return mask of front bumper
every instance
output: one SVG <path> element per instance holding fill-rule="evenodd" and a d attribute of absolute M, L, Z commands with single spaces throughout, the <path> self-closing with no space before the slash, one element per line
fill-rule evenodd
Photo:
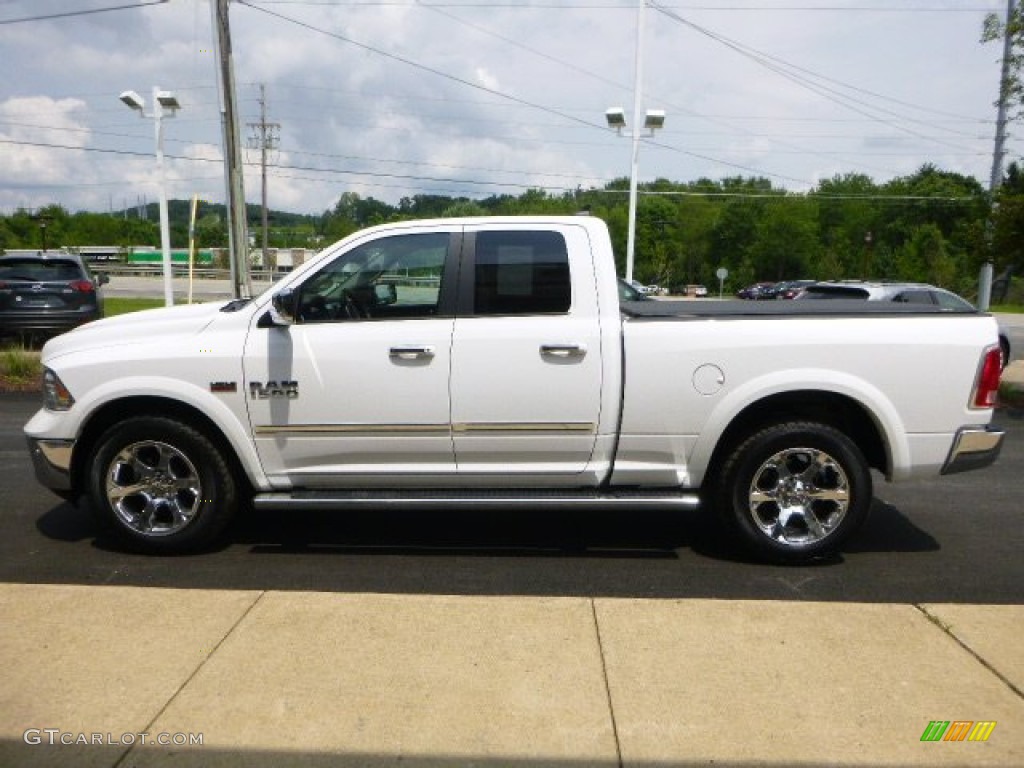
<path fill-rule="evenodd" d="M 960 428 L 956 433 L 951 450 L 941 471 L 942 476 L 981 468 L 991 465 L 997 458 L 1000 452 L 1005 434 L 1003 430 L 989 425 Z"/>
<path fill-rule="evenodd" d="M 73 490 L 70 471 L 72 455 L 75 444 L 75 440 L 60 440 L 33 438 L 27 438 L 36 477 L 41 484 L 60 495 L 70 494 Z"/>
<path fill-rule="evenodd" d="M 38 311 L 0 312 L 0 336 L 33 333 L 56 335 L 69 331 L 84 324 L 101 318 L 102 314 L 96 306 L 89 306 L 78 310 L 60 311 Z"/>

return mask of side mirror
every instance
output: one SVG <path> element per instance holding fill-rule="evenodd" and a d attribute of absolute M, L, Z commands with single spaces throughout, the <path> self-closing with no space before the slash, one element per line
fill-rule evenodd
<path fill-rule="evenodd" d="M 274 324 L 280 326 L 290 326 L 296 322 L 297 306 L 298 295 L 293 289 L 288 288 L 273 295 L 271 302 L 270 310 L 271 318 Z"/>
<path fill-rule="evenodd" d="M 97 282 L 100 286 L 108 284 L 110 280 L 108 273 L 97 273 Z"/>
<path fill-rule="evenodd" d="M 374 285 L 375 306 L 393 305 L 397 303 L 397 287 L 392 283 L 383 283 Z"/>

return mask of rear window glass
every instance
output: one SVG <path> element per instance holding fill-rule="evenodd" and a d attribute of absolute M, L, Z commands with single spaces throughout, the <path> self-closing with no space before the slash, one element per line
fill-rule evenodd
<path fill-rule="evenodd" d="M 9 280 L 22 280 L 39 282 L 73 280 L 84 278 L 83 272 L 77 263 L 69 261 L 55 260 L 23 259 L 7 259 L 0 262 L 0 279 Z"/>
<path fill-rule="evenodd" d="M 931 292 L 920 290 L 913 290 L 909 291 L 905 291 L 897 295 L 893 298 L 893 302 L 923 305 L 933 305 L 934 303 Z"/>

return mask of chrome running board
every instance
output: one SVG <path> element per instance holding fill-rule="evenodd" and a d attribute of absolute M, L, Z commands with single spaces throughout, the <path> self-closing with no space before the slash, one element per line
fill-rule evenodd
<path fill-rule="evenodd" d="M 257 494 L 254 498 L 254 507 L 263 510 L 328 510 L 385 509 L 434 510 L 471 509 L 480 511 L 497 510 L 512 510 L 521 508 L 563 510 L 616 508 L 646 510 L 697 509 L 700 504 L 698 493 L 664 489 L 605 492 L 594 491 L 530 490 L 392 490 L 314 490 Z"/>

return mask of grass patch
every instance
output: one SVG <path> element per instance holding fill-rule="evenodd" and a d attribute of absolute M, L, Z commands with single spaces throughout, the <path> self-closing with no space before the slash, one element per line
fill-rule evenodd
<path fill-rule="evenodd" d="M 106 297 L 104 300 L 104 316 L 109 317 L 149 309 L 163 307 L 165 303 L 162 298 L 136 297 Z"/>
<path fill-rule="evenodd" d="M 1008 313 L 1024 314 L 1024 305 L 1018 304 L 1006 304 L 996 305 L 990 305 L 989 311 L 993 312 Z"/>
<path fill-rule="evenodd" d="M 1024 390 L 1018 386 L 1003 381 L 1000 385 L 998 398 L 1000 405 L 1016 408 L 1024 408 Z"/>
<path fill-rule="evenodd" d="M 0 347 L 0 392 L 36 391 L 40 389 L 42 369 L 40 362 L 40 350 L 15 343 Z M 108 317 L 165 306 L 162 298 L 107 297 L 104 301 L 104 316 Z M 41 346 L 41 341 L 32 341 L 36 345 Z"/>
<path fill-rule="evenodd" d="M 28 391 L 38 389 L 42 371 L 39 351 L 20 346 L 9 346 L 0 350 L 0 391 Z"/>

